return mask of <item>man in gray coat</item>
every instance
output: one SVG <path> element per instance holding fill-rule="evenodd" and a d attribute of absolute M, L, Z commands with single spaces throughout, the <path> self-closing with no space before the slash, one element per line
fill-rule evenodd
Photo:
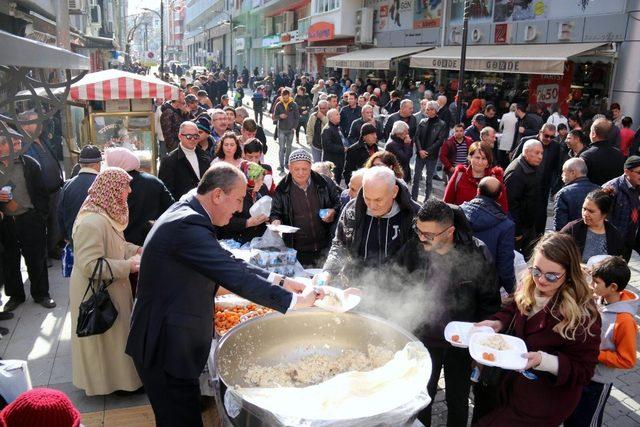
<path fill-rule="evenodd" d="M 281 93 L 281 99 L 276 105 L 274 112 L 275 119 L 277 120 L 277 125 L 279 148 L 279 160 L 280 164 L 278 169 L 280 172 L 284 171 L 285 162 L 291 152 L 295 128 L 298 126 L 299 118 L 298 106 L 292 99 L 290 89 L 284 87 Z"/>

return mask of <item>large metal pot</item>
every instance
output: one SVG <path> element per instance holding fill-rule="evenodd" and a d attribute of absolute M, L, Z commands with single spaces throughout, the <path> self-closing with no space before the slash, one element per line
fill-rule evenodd
<path fill-rule="evenodd" d="M 403 349 L 406 343 L 419 340 L 410 333 L 391 323 L 375 316 L 355 313 L 333 313 L 317 309 L 306 309 L 286 314 L 272 313 L 261 318 L 256 318 L 242 324 L 228 332 L 220 341 L 216 350 L 216 358 L 217 372 L 220 379 L 220 393 L 217 397 L 218 404 L 223 402 L 227 386 L 252 386 L 244 381 L 247 366 L 254 365 L 266 366 L 286 362 L 294 362 L 306 356 L 314 354 L 335 355 L 346 349 L 358 350 L 366 353 L 368 344 L 385 347 L 395 352 Z M 265 420 L 261 419 L 259 408 L 253 408 L 250 403 L 243 400 L 239 414 L 229 414 L 224 405 L 220 408 L 221 416 L 235 426 L 251 426 L 265 425 Z"/>

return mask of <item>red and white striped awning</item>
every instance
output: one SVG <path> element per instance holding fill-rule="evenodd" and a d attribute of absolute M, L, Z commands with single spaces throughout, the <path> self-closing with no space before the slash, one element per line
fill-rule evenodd
<path fill-rule="evenodd" d="M 177 99 L 179 96 L 179 88 L 154 77 L 136 74 L 123 71 L 110 69 L 87 74 L 79 81 L 71 86 L 69 98 L 72 100 L 113 100 L 158 98 L 169 99 Z"/>

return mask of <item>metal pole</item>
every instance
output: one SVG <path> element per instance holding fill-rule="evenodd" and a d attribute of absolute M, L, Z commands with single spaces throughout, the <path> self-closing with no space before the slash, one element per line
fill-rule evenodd
<path fill-rule="evenodd" d="M 163 0 L 160 0 L 160 23 L 161 27 L 160 36 L 161 37 L 160 44 L 160 55 L 161 75 L 163 81 L 165 76 L 164 63 L 164 4 Z"/>
<path fill-rule="evenodd" d="M 460 63 L 458 88 L 457 95 L 457 111 L 458 123 L 463 122 L 462 114 L 463 96 L 464 80 L 466 56 L 468 28 L 468 22 L 470 10 L 470 4 L 469 0 L 465 0 L 464 4 L 463 21 L 463 28 Z"/>

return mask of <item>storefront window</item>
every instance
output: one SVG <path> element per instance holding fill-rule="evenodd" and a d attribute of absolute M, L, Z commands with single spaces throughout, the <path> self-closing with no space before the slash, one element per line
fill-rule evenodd
<path fill-rule="evenodd" d="M 338 9 L 341 5 L 340 0 L 316 0 L 314 9 L 315 13 L 322 13 Z"/>

